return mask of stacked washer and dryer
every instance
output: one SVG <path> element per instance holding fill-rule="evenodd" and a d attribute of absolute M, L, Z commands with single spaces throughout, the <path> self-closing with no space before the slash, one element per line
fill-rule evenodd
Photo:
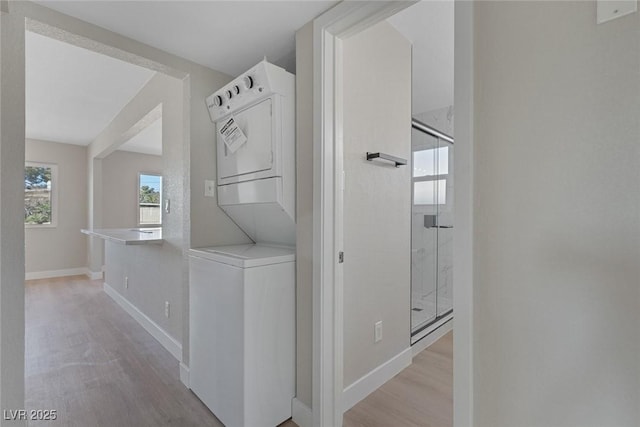
<path fill-rule="evenodd" d="M 274 427 L 291 416 L 291 403 L 295 389 L 295 76 L 264 60 L 207 98 L 208 111 L 216 129 L 217 161 L 217 190 L 218 204 L 255 243 L 249 244 L 191 249 L 189 253 L 190 282 L 190 388 L 227 427 Z"/>

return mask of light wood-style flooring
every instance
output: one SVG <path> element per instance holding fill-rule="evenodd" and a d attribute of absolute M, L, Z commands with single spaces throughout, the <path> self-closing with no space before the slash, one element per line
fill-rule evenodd
<path fill-rule="evenodd" d="M 345 413 L 343 427 L 451 427 L 453 423 L 453 333 L 449 332 L 414 358 L 411 365 Z"/>
<path fill-rule="evenodd" d="M 57 421 L 30 421 L 30 426 L 126 427 L 163 426 L 223 426 L 198 398 L 180 382 L 177 362 L 160 344 L 103 292 L 101 281 L 90 281 L 83 276 L 26 281 L 26 361 L 25 365 L 26 409 L 57 409 Z M 414 363 L 350 410 L 344 416 L 344 427 L 452 427 L 452 334 L 449 333 L 414 358 Z M 290 419 L 280 427 L 298 427 Z"/>
<path fill-rule="evenodd" d="M 161 345 L 103 292 L 101 281 L 90 281 L 82 276 L 26 281 L 26 361 L 25 365 L 26 409 L 57 409 L 57 421 L 30 421 L 29 426 L 125 427 L 196 426 L 223 426 L 198 398 L 179 381 L 178 363 Z"/>

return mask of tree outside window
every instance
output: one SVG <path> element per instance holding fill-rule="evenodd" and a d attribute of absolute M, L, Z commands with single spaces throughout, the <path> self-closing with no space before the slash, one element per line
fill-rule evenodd
<path fill-rule="evenodd" d="M 142 226 L 147 225 L 161 225 L 161 211 L 162 189 L 162 177 L 156 174 L 140 173 L 138 187 L 138 224 Z"/>
<path fill-rule="evenodd" d="M 55 192 L 57 184 L 57 166 L 49 164 L 28 163 L 25 165 L 24 186 L 25 191 L 24 214 L 24 219 L 25 225 L 34 226 L 40 225 L 55 226 Z"/>

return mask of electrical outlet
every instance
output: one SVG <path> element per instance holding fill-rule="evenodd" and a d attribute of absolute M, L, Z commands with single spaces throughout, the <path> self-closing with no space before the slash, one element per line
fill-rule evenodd
<path fill-rule="evenodd" d="M 205 197 L 215 197 L 215 194 L 216 184 L 215 180 L 205 180 L 205 191 L 204 193 Z"/>
<path fill-rule="evenodd" d="M 170 305 L 169 301 L 165 301 L 165 315 L 168 319 L 170 316 Z"/>
<path fill-rule="evenodd" d="M 125 276 L 124 281 L 124 285 L 125 289 L 128 289 L 129 285 L 128 276 Z"/>
<path fill-rule="evenodd" d="M 375 323 L 374 330 L 374 342 L 376 342 L 376 343 L 382 340 L 382 321 L 379 321 Z"/>

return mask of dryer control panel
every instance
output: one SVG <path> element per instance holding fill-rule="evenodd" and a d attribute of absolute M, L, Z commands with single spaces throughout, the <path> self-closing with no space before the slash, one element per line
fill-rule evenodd
<path fill-rule="evenodd" d="M 258 64 L 229 83 L 205 99 L 208 109 L 211 121 L 215 122 L 234 112 L 239 110 L 246 106 L 275 93 L 280 94 L 286 93 L 286 86 L 288 82 L 282 80 L 283 69 L 265 61 L 263 61 Z"/>

